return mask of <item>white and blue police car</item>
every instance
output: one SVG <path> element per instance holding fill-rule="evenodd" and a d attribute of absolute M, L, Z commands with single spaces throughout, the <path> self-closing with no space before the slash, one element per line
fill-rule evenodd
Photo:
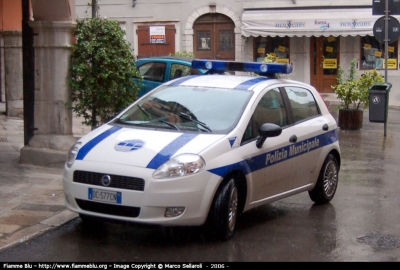
<path fill-rule="evenodd" d="M 191 75 L 167 82 L 138 99 L 113 119 L 82 137 L 70 150 L 63 177 L 63 186 L 67 208 L 78 213 L 82 219 L 87 221 L 94 217 L 124 221 L 169 226 L 206 226 L 221 239 L 227 240 L 234 234 L 237 217 L 242 213 L 258 206 L 285 198 L 306 191 L 314 203 L 323 204 L 331 201 L 337 189 L 341 159 L 337 124 L 317 90 L 308 84 L 286 79 L 279 79 L 275 74 L 289 74 L 292 66 L 286 64 L 224 61 L 212 60 L 195 60 L 192 64 L 193 68 L 207 69 L 211 75 Z M 260 75 L 217 75 L 227 70 L 258 73 Z"/>

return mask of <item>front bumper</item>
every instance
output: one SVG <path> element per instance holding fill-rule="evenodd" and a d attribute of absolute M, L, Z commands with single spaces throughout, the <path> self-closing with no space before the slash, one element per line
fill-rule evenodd
<path fill-rule="evenodd" d="M 193 175 L 182 177 L 166 179 L 154 179 L 152 176 L 154 169 L 140 168 L 125 165 L 113 164 L 104 164 L 96 162 L 80 161 L 76 160 L 72 168 L 65 167 L 63 178 L 63 186 L 65 197 L 66 207 L 72 211 L 83 214 L 110 219 L 149 224 L 182 226 L 191 225 L 202 225 L 206 220 L 213 197 L 220 181 L 220 177 L 205 170 Z M 102 174 L 129 176 L 144 179 L 144 190 L 131 190 L 120 188 L 112 188 L 103 186 L 73 182 L 73 175 L 75 170 L 94 172 Z M 88 193 L 88 188 L 94 188 L 109 191 L 119 191 L 122 195 L 122 199 L 120 204 L 101 203 L 89 200 Z M 166 207 L 185 207 L 185 211 L 180 216 L 174 217 L 164 217 Z"/>

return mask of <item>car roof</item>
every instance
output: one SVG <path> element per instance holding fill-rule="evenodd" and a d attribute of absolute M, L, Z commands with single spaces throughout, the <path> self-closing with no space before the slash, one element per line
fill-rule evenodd
<path fill-rule="evenodd" d="M 141 58 L 136 61 L 138 63 L 144 62 L 159 61 L 173 62 L 176 61 L 186 62 L 189 64 L 191 64 L 194 59 L 195 58 L 176 56 L 158 56 L 156 57 L 151 57 Z"/>
<path fill-rule="evenodd" d="M 256 86 L 262 84 L 264 87 L 270 84 L 286 83 L 299 84 L 298 82 L 289 80 L 278 79 L 262 76 L 240 75 L 206 75 L 206 77 L 199 75 L 192 75 L 190 76 L 183 77 L 173 81 L 167 82 L 166 84 L 178 86 L 208 87 L 215 88 L 233 89 L 240 90 L 254 90 Z"/>

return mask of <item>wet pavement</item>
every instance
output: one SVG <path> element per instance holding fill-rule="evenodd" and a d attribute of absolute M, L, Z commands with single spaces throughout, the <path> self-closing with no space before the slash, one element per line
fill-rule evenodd
<path fill-rule="evenodd" d="M 5 103 L 0 101 L 0 251 L 16 244 L 24 242 L 48 230 L 58 226 L 76 217 L 76 214 L 66 209 L 64 203 L 64 196 L 62 190 L 62 180 L 63 168 L 34 166 L 20 163 L 20 150 L 24 145 L 23 122 L 22 118 L 8 117 L 5 114 Z M 82 119 L 74 118 L 73 127 L 74 136 L 79 137 L 88 132 L 89 128 L 81 124 Z"/>
<path fill-rule="evenodd" d="M 368 110 L 364 111 L 364 124 L 361 130 L 353 131 L 339 130 L 339 137 L 342 150 L 343 165 L 341 169 L 338 192 L 333 202 L 334 207 L 328 208 L 335 212 L 335 217 L 328 217 L 314 225 L 313 231 L 317 237 L 323 227 L 334 227 L 337 232 L 333 234 L 336 241 L 341 241 L 347 243 L 343 249 L 350 249 L 348 257 L 342 260 L 351 260 L 351 249 L 355 242 L 350 240 L 355 238 L 357 243 L 363 244 L 356 253 L 361 254 L 370 252 L 368 248 L 390 250 L 383 258 L 371 258 L 371 260 L 386 260 L 397 261 L 400 256 L 400 225 L 399 221 L 400 193 L 399 177 L 400 173 L 400 107 L 390 107 L 386 135 L 384 137 L 384 123 L 370 123 L 368 117 Z M 19 243 L 25 242 L 43 233 L 74 219 L 77 215 L 65 209 L 62 188 L 62 168 L 52 168 L 24 165 L 19 163 L 19 151 L 23 146 L 23 123 L 21 119 L 8 118 L 3 114 L 4 108 L 4 103 L 0 103 L 0 228 L 0 252 Z M 282 209 L 287 209 L 297 204 L 299 199 L 307 194 L 276 203 Z M 73 131 L 76 136 L 80 136 L 89 130 L 83 129 L 79 121 L 75 118 Z M 336 101 L 329 96 L 325 96 L 326 103 L 334 108 Z M 251 235 L 251 229 L 245 229 L 243 233 Z M 331 241 L 321 233 L 324 242 Z M 309 229 L 300 234 L 306 235 L 310 233 Z M 337 224 L 333 226 L 333 222 L 341 223 L 347 226 Z M 310 216 L 316 210 L 311 209 Z M 337 113 L 331 112 L 336 117 Z"/>

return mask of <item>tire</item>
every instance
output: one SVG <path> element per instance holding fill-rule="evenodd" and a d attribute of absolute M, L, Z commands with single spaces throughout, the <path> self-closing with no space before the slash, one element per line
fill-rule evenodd
<path fill-rule="evenodd" d="M 238 212 L 238 191 L 234 179 L 230 179 L 229 181 L 224 184 L 218 191 L 214 199 L 213 205 L 210 212 L 210 220 L 211 224 L 210 229 L 216 233 L 216 237 L 221 240 L 226 240 L 230 239 L 233 235 L 235 231 L 236 223 Z"/>
<path fill-rule="evenodd" d="M 317 204 L 324 204 L 330 202 L 333 198 L 336 192 L 338 181 L 339 168 L 337 159 L 330 153 L 325 160 L 322 167 L 316 184 L 314 188 L 310 192 L 309 190 L 309 195 L 312 201 L 313 201 Z"/>

